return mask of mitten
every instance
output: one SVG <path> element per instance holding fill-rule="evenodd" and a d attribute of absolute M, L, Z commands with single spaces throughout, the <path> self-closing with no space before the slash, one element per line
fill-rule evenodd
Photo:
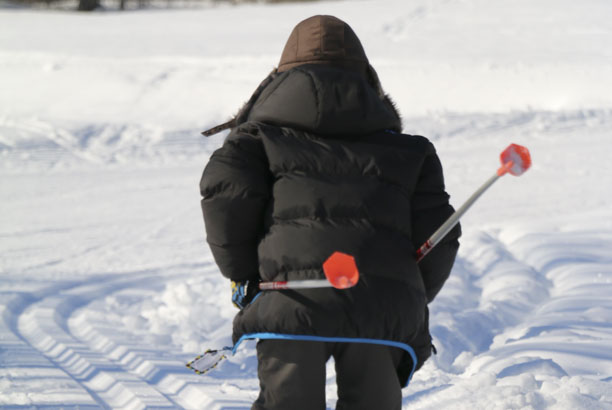
<path fill-rule="evenodd" d="M 256 280 L 235 281 L 231 281 L 232 299 L 232 303 L 238 308 L 242 310 L 245 307 L 253 300 L 259 291 L 259 280 L 255 279 Z"/>

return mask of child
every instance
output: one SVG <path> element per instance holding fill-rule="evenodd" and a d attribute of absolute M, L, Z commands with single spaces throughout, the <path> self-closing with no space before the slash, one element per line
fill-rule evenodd
<path fill-rule="evenodd" d="M 424 137 L 401 134 L 401 119 L 389 97 L 385 94 L 357 36 L 346 23 L 332 16 L 314 16 L 296 25 L 284 49 L 278 66 L 263 82 L 234 119 L 204 134 L 232 128 L 223 146 L 213 154 L 201 178 L 202 205 L 208 242 L 221 272 L 232 281 L 234 303 L 241 308 L 234 321 L 234 342 L 256 338 L 261 392 L 252 409 L 325 409 L 325 364 L 331 356 L 335 360 L 338 390 L 337 409 L 400 409 L 401 389 L 432 352 L 427 305 L 432 301 L 448 277 L 458 249 L 459 225 L 417 266 L 414 251 L 454 212 L 444 187 L 442 169 L 433 145 Z M 322 263 L 336 250 L 354 256 L 361 278 L 355 287 L 344 290 L 329 288 L 256 292 L 259 281 L 286 281 L 323 278 Z"/>

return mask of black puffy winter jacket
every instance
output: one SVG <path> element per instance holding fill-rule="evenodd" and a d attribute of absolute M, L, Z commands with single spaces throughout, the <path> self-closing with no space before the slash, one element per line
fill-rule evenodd
<path fill-rule="evenodd" d="M 432 144 L 425 137 L 400 134 L 400 118 L 390 103 L 359 73 L 328 65 L 302 65 L 281 74 L 274 73 L 264 81 L 252 99 L 243 123 L 234 127 L 222 147 L 215 151 L 204 171 L 201 182 L 202 205 L 208 242 L 221 272 L 232 281 L 259 278 L 264 281 L 323 279 L 322 264 L 335 250 L 354 255 L 360 274 L 359 284 L 345 291 L 332 288 L 302 290 L 264 291 L 235 317 L 233 338 L 236 345 L 245 338 L 284 338 L 329 341 L 352 341 L 385 344 L 402 348 L 407 352 L 398 373 L 403 385 L 431 353 L 431 340 L 428 329 L 427 303 L 433 299 L 448 277 L 456 255 L 460 230 L 458 226 L 417 266 L 414 252 L 453 211 L 445 191 L 441 166 Z"/>

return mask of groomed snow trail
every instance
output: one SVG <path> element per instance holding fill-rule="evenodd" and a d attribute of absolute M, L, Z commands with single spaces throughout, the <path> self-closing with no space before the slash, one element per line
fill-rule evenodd
<path fill-rule="evenodd" d="M 2 297 L 0 399 L 5 406 L 60 406 L 77 408 L 248 408 L 258 393 L 254 344 L 248 344 L 208 376 L 197 376 L 183 366 L 204 348 L 230 345 L 231 319 L 235 311 L 229 300 L 229 291 L 204 244 L 198 205 L 197 180 L 202 167 L 165 166 L 137 169 L 123 165 L 99 169 L 84 160 L 78 165 L 46 175 L 18 175 L 19 184 L 4 184 L 2 195 L 13 199 L 1 205 L 5 217 L 21 219 L 32 217 L 29 230 L 4 224 L 5 261 Z M 610 381 L 612 322 L 612 262 L 608 251 L 612 246 L 607 203 L 603 196 L 587 215 L 578 208 L 572 213 L 558 211 L 591 201 L 580 197 L 563 204 L 553 202 L 549 208 L 523 210 L 523 200 L 509 200 L 520 195 L 537 204 L 546 202 L 531 177 L 550 183 L 546 171 L 556 158 L 536 156 L 534 168 L 520 180 L 506 177 L 466 217 L 460 255 L 449 281 L 431 308 L 432 333 L 439 353 L 421 369 L 403 395 L 407 408 L 612 408 Z M 483 123 L 483 116 L 448 116 L 435 137 L 442 158 L 451 157 L 444 168 L 451 182 L 460 171 L 468 178 L 454 197 L 456 203 L 496 167 L 496 157 L 481 162 L 479 156 L 453 145 L 456 140 L 499 148 L 507 133 L 534 134 L 535 155 L 553 134 L 561 151 L 590 119 L 559 122 L 558 116 L 541 113 L 519 122 L 515 114 L 495 117 L 494 125 Z M 608 114 L 602 113 L 590 128 L 593 142 L 612 127 Z M 328 368 L 328 405 L 333 408 L 336 398 L 332 364 Z M 29 190 L 46 193 L 44 202 L 30 201 Z M 552 176 L 570 181 L 575 170 L 566 169 Z M 495 208 L 496 201 L 510 202 L 511 209 Z M 483 142 L 480 136 L 482 128 L 495 141 Z M 206 163 L 200 153 L 189 161 Z M 552 125 L 542 131 L 543 117 Z M 476 124 L 470 128 L 457 125 L 468 122 Z M 562 118 L 577 117 L 567 112 Z"/>
<path fill-rule="evenodd" d="M 2 405 L 45 406 L 137 409 L 152 408 L 224 408 L 228 406 L 246 406 L 249 402 L 233 398 L 214 380 L 207 380 L 186 370 L 185 365 L 186 356 L 176 352 L 176 346 L 158 342 L 152 346 L 128 325 L 113 322 L 108 310 L 96 311 L 96 305 L 120 298 L 130 299 L 133 303 L 164 292 L 164 288 L 179 279 L 159 272 L 135 272 L 123 275 L 90 276 L 84 281 L 56 283 L 33 293 L 20 292 L 5 302 L 0 338 L 3 342 Z M 50 391 L 41 388 L 41 379 L 49 379 Z M 130 316 L 122 316 L 122 322 L 129 322 Z M 185 277 L 179 274 L 182 284 Z M 206 274 L 206 268 L 200 272 Z"/>
<path fill-rule="evenodd" d="M 612 236 L 607 232 L 572 232 L 507 234 L 508 238 L 497 239 L 483 232 L 465 239 L 467 251 L 474 253 L 474 264 L 469 266 L 459 263 L 447 288 L 433 307 L 431 320 L 434 340 L 442 352 L 434 359 L 434 366 L 428 363 L 413 385 L 419 392 L 407 400 L 411 408 L 582 408 L 612 408 L 610 393 L 610 369 L 612 354 L 607 342 L 612 339 L 612 305 L 609 296 L 612 291 L 612 268 L 607 250 L 612 246 Z M 471 306 L 459 301 L 466 297 L 476 303 Z"/>

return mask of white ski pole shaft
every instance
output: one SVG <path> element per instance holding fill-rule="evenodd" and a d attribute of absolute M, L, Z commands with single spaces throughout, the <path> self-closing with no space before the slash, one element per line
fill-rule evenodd
<path fill-rule="evenodd" d="M 265 282 L 260 283 L 259 286 L 260 290 L 272 290 L 295 289 L 322 288 L 323 287 L 333 287 L 329 281 L 325 279 L 318 280 L 307 280 L 287 281 Z"/>
<path fill-rule="evenodd" d="M 501 176 L 496 173 L 483 184 L 477 191 L 473 193 L 467 201 L 444 222 L 416 252 L 418 262 L 434 248 L 457 224 L 460 219 L 475 202 L 492 184 L 498 180 Z"/>
<path fill-rule="evenodd" d="M 515 144 L 511 144 L 501 153 L 500 157 L 502 165 L 493 176 L 492 176 L 479 188 L 475 191 L 461 207 L 446 220 L 416 252 L 417 263 L 426 255 L 453 229 L 460 219 L 465 213 L 486 190 L 502 176 L 509 173 L 518 177 L 527 170 L 531 165 L 531 160 L 529 152 L 525 147 Z"/>

